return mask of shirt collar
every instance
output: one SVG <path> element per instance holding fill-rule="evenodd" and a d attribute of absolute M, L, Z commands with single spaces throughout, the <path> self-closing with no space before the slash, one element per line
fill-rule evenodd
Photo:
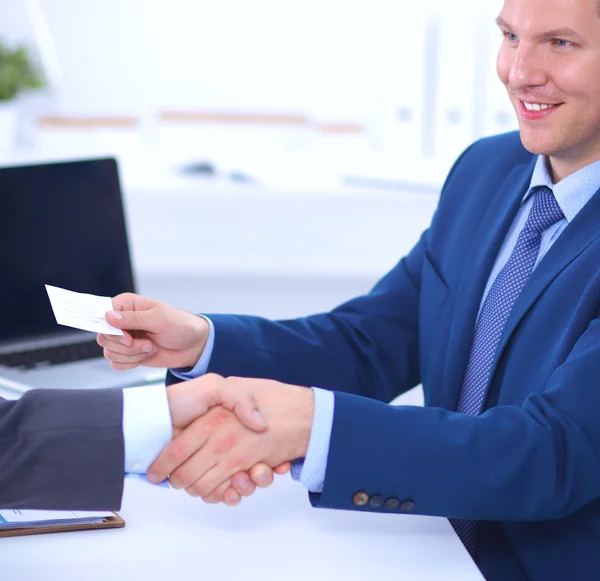
<path fill-rule="evenodd" d="M 534 169 L 529 188 L 523 199 L 523 203 L 531 196 L 534 188 L 544 186 L 551 189 L 564 215 L 568 222 L 572 221 L 577 214 L 583 207 L 600 188 L 600 160 L 586 166 L 557 183 L 553 184 L 547 165 L 547 157 L 539 155 Z"/>

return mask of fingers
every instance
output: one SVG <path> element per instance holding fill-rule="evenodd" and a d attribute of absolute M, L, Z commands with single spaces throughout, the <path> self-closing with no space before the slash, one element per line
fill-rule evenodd
<path fill-rule="evenodd" d="M 233 488 L 229 487 L 225 492 L 223 496 L 223 501 L 226 505 L 231 506 L 235 506 L 240 503 L 241 497 L 239 493 Z"/>
<path fill-rule="evenodd" d="M 256 488 L 255 481 L 253 477 L 244 471 L 240 471 L 233 475 L 231 479 L 231 488 L 235 491 L 241 496 L 250 496 L 255 492 Z"/>
<path fill-rule="evenodd" d="M 250 477 L 246 472 L 240 471 L 234 475 L 231 479 L 225 482 L 218 487 L 210 494 L 202 499 L 207 503 L 214 504 L 222 502 L 230 506 L 234 506 L 240 503 L 242 497 L 247 497 L 252 495 L 256 491 L 256 486 Z M 191 494 L 194 494 L 193 489 Z"/>
<path fill-rule="evenodd" d="M 283 475 L 287 473 L 291 470 L 291 462 L 284 462 L 276 466 L 273 470 L 274 472 L 279 475 Z"/>
<path fill-rule="evenodd" d="M 184 489 L 189 496 L 206 498 L 214 494 L 222 481 L 223 475 L 217 463 L 207 466 L 205 462 L 201 459 L 199 454 L 196 454 L 172 473 L 169 479 L 172 487 L 178 489 Z"/>
<path fill-rule="evenodd" d="M 106 346 L 99 342 L 101 337 L 105 345 L 111 345 L 129 347 L 133 344 L 134 340 L 133 336 L 127 331 L 123 331 L 123 335 L 119 335 L 97 334 L 97 340 L 102 346 Z"/>
<path fill-rule="evenodd" d="M 210 495 L 225 481 L 231 478 L 246 466 L 253 466 L 258 461 L 250 459 L 255 452 L 254 433 L 241 426 L 230 412 L 218 408 L 214 411 L 223 414 L 228 414 L 228 419 L 223 423 L 221 428 L 214 430 L 208 421 L 207 430 L 208 440 L 204 446 L 196 452 L 186 461 L 173 469 L 170 473 L 170 481 L 174 488 L 183 488 L 192 496 L 206 497 Z"/>
<path fill-rule="evenodd" d="M 233 381 L 209 374 L 205 378 L 206 387 L 203 386 L 207 407 L 212 407 L 218 405 L 222 406 L 235 414 L 244 426 L 256 432 L 261 432 L 265 430 L 268 425 L 259 410 L 258 405 L 254 396 L 250 391 Z"/>
<path fill-rule="evenodd" d="M 234 506 L 240 503 L 242 497 L 247 497 L 255 493 L 256 487 L 246 472 L 238 472 L 229 480 L 222 484 L 206 497 L 202 497 L 204 501 L 212 504 L 222 502 L 229 506 Z"/>
<path fill-rule="evenodd" d="M 274 476 L 273 471 L 267 464 L 263 463 L 259 463 L 254 466 L 250 469 L 250 477 L 253 483 L 262 488 L 266 488 L 272 484 Z"/>
<path fill-rule="evenodd" d="M 188 462 L 198 450 L 202 449 L 208 440 L 209 433 L 201 418 L 189 426 L 189 428 L 177 435 L 162 451 L 147 471 L 147 476 L 150 481 L 155 484 L 163 481 L 179 467 L 179 475 L 171 478 L 171 485 L 175 488 L 185 488 L 190 481 L 194 482 L 199 478 L 198 473 L 205 472 L 199 470 L 193 473 L 194 465 Z M 182 466 L 187 462 L 187 466 Z"/>
<path fill-rule="evenodd" d="M 255 493 L 257 486 L 265 488 L 272 484 L 273 480 L 273 472 L 269 466 L 263 463 L 259 463 L 252 468 L 249 473 L 242 471 L 238 472 L 229 480 L 219 486 L 210 494 L 202 499 L 211 504 L 222 502 L 229 506 L 235 506 L 240 503 L 242 497 L 248 497 Z M 197 494 L 192 486 L 190 490 L 193 495 Z"/>
<path fill-rule="evenodd" d="M 256 486 L 263 488 L 268 487 L 273 481 L 273 471 L 265 463 L 260 463 L 253 467 L 249 473 L 241 471 L 237 473 L 229 480 L 219 486 L 210 494 L 202 499 L 211 504 L 222 502 L 229 506 L 235 506 L 240 503 L 242 497 L 250 497 L 256 490 Z M 192 487 L 191 492 L 196 494 Z"/>
<path fill-rule="evenodd" d="M 133 355 L 143 353 L 150 353 L 155 347 L 149 339 L 135 338 L 125 330 L 123 336 L 102 334 L 98 334 L 96 339 L 99 345 L 106 348 L 115 353 L 125 355 Z"/>
<path fill-rule="evenodd" d="M 203 498 L 204 502 L 211 504 L 216 504 L 222 502 L 229 506 L 237 506 L 241 501 L 241 496 L 233 487 L 229 486 L 229 481 L 219 487 L 213 494 Z"/>
<path fill-rule="evenodd" d="M 176 483 L 175 487 L 184 488 L 190 496 L 198 496 L 218 499 L 221 492 L 219 482 L 222 477 L 224 468 L 218 461 L 207 470 L 203 470 L 203 462 L 200 454 L 196 454 L 182 466 L 175 470 L 170 479 L 172 484 Z M 273 481 L 273 472 L 269 466 L 263 463 L 259 463 L 251 468 L 249 474 L 239 471 L 231 477 L 231 488 L 241 496 L 249 496 L 255 492 L 257 485 L 262 488 L 270 486 Z M 193 480 L 195 476 L 199 477 L 194 481 Z"/>
<path fill-rule="evenodd" d="M 124 337 L 116 336 L 112 335 L 98 334 L 96 340 L 99 345 L 104 348 L 104 357 L 113 364 L 123 364 L 134 367 L 144 362 L 156 352 L 152 342 L 146 339 L 135 339 L 127 333 Z"/>
<path fill-rule="evenodd" d="M 240 502 L 241 498 L 237 492 L 231 488 L 231 480 L 227 480 L 218 487 L 209 495 L 201 498 L 203 501 L 209 504 L 217 504 L 221 502 L 226 502 L 226 504 L 233 506 Z M 197 496 L 197 493 L 193 490 L 191 490 L 187 493 L 192 496 Z"/>

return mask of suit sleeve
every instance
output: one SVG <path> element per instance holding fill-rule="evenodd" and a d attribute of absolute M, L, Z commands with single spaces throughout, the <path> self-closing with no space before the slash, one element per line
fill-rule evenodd
<path fill-rule="evenodd" d="M 330 312 L 293 320 L 271 321 L 256 317 L 228 315 L 209 315 L 215 326 L 215 343 L 208 370 L 219 374 L 276 379 L 283 382 L 357 394 L 388 402 L 401 393 L 420 383 L 418 339 L 418 307 L 421 270 L 427 233 L 407 257 L 402 260 L 367 294 L 347 302 Z"/>
<path fill-rule="evenodd" d="M 527 521 L 558 519 L 570 514 L 596 499 L 600 488 L 600 431 L 597 426 L 600 395 L 595 378 L 600 377 L 600 320 L 593 321 L 578 341 L 566 361 L 554 371 L 543 391 L 529 396 L 522 406 L 497 406 L 476 417 L 436 408 L 396 407 L 346 394 L 337 394 L 328 463 L 323 492 L 310 495 L 314 506 L 356 510 L 352 496 L 360 491 L 400 500 L 398 511 L 407 510 L 419 514 L 484 520 Z"/>
<path fill-rule="evenodd" d="M 123 413 L 122 390 L 34 390 L 26 393 L 17 401 L 0 400 L 0 508 L 75 510 L 117 510 L 120 506 L 123 488 L 124 466 L 124 448 L 122 422 Z"/>
<path fill-rule="evenodd" d="M 408 256 L 403 259 L 367 294 L 349 301 L 329 312 L 292 320 L 274 321 L 258 317 L 242 315 L 207 315 L 215 326 L 214 347 L 207 371 L 226 376 L 259 377 L 305 386 L 312 386 L 358 394 L 388 402 L 401 393 L 420 383 L 418 341 L 418 306 L 421 271 L 427 236 L 427 231 Z M 169 372 L 166 384 L 181 380 Z"/>

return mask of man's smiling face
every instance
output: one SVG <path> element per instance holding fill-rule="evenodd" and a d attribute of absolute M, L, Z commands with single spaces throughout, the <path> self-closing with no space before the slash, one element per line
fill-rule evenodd
<path fill-rule="evenodd" d="M 555 182 L 600 158 L 600 18 L 598 0 L 506 0 L 497 22 L 504 36 L 497 60 L 497 72 L 507 90 L 517 114 L 523 144 L 531 152 L 549 156 Z"/>

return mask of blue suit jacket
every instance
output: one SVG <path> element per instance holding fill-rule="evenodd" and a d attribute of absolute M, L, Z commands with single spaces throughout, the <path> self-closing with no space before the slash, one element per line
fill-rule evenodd
<path fill-rule="evenodd" d="M 476 417 L 455 413 L 482 294 L 498 252 L 530 182 L 535 160 L 522 146 L 517 132 L 478 141 L 461 156 L 448 177 L 432 224 L 409 254 L 366 295 L 347 302 L 331 312 L 295 320 L 274 322 L 255 317 L 210 315 L 216 328 L 216 340 L 209 370 L 220 374 L 273 378 L 286 382 L 335 390 L 335 414 L 323 494 L 311 495 L 313 505 L 329 508 L 391 512 L 383 507 L 356 507 L 352 499 L 358 491 L 400 501 L 395 511 L 481 520 L 477 562 L 488 579 L 574 580 L 600 578 L 600 321 L 600 196 L 597 192 L 561 235 L 534 271 L 515 304 L 502 335 L 492 372 L 483 415 Z M 394 407 L 384 403 L 421 382 L 427 407 Z"/>

